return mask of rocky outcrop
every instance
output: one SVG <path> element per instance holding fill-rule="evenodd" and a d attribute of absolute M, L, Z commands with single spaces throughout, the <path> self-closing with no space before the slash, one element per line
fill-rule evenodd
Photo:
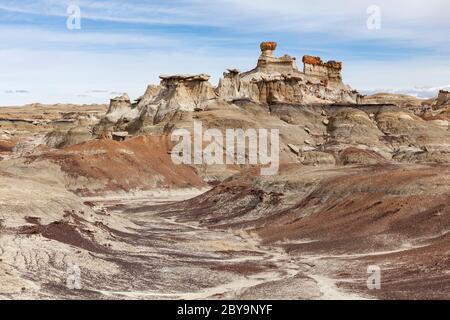
<path fill-rule="evenodd" d="M 150 85 L 143 96 L 139 97 L 135 103 L 131 103 L 129 98 L 126 94 L 111 100 L 111 105 L 105 117 L 98 126 L 102 130 L 97 130 L 99 134 L 112 125 L 117 131 L 135 131 L 143 126 L 158 124 L 171 117 L 178 112 L 192 112 L 204 110 L 211 106 L 243 100 L 266 104 L 277 104 L 282 103 L 307 105 L 311 104 L 342 103 L 357 104 L 361 96 L 343 83 L 341 75 L 342 63 L 333 61 L 323 63 L 320 58 L 305 56 L 303 60 L 305 64 L 303 72 L 298 69 L 295 57 L 285 55 L 279 58 L 272 55 L 278 45 L 274 42 L 262 42 L 261 47 L 261 53 L 255 69 L 243 73 L 236 69 L 228 69 L 220 80 L 218 87 L 214 88 L 209 82 L 209 76 L 205 74 L 193 75 L 166 75 L 160 76 L 162 82 L 158 86 Z"/>
<path fill-rule="evenodd" d="M 106 117 L 109 121 L 113 122 L 117 122 L 119 119 L 128 117 L 129 118 L 135 118 L 137 114 L 135 109 L 132 105 L 128 94 L 125 93 L 121 96 L 117 97 L 110 100 L 110 106 L 107 112 Z"/>
<path fill-rule="evenodd" d="M 165 117 L 165 115 L 178 111 L 192 112 L 198 110 L 202 110 L 206 108 L 209 103 L 217 98 L 216 94 L 212 86 L 208 81 L 211 76 L 204 74 L 198 75 L 183 75 L 161 76 L 161 89 L 159 93 L 151 104 L 157 106 L 157 112 L 156 117 L 158 121 Z"/>
<path fill-rule="evenodd" d="M 241 75 L 240 77 L 241 72 L 237 69 L 229 69 L 223 73 L 223 78 L 219 82 L 218 88 L 216 90 L 220 97 L 231 97 L 234 99 L 245 99 L 245 95 L 242 93 L 246 90 L 241 90 Z"/>
<path fill-rule="evenodd" d="M 258 70 L 263 72 L 270 73 L 274 72 L 277 73 L 292 73 L 298 70 L 296 63 L 296 58 L 288 55 L 284 55 L 283 57 L 277 58 L 273 55 L 273 51 L 275 51 L 277 46 L 276 42 L 264 42 L 260 44 L 261 50 L 261 54 L 258 60 L 257 67 Z"/>
<path fill-rule="evenodd" d="M 138 98 L 135 103 L 131 103 L 126 93 L 122 96 L 111 100 L 111 105 L 105 117 L 94 130 L 99 135 L 107 129 L 110 130 L 135 132 L 145 125 L 152 125 L 157 124 L 178 112 L 193 112 L 204 109 L 218 98 L 216 93 L 209 81 L 210 76 L 205 74 L 193 75 L 188 75 L 178 74 L 176 75 L 160 75 L 161 80 L 160 85 L 149 85 L 144 95 Z"/>
<path fill-rule="evenodd" d="M 450 106 L 450 92 L 445 90 L 440 90 L 437 98 L 433 106 L 433 108 L 437 109 L 442 107 L 445 106 Z"/>
<path fill-rule="evenodd" d="M 342 63 L 335 61 L 329 61 L 325 63 L 319 57 L 309 56 L 307 55 L 303 57 L 304 69 L 304 73 L 306 76 L 313 77 L 317 78 L 324 82 L 331 81 L 335 81 L 337 82 L 342 81 L 341 71 L 342 69 Z"/>
<path fill-rule="evenodd" d="M 248 72 L 240 73 L 236 70 L 230 70 L 224 74 L 224 78 L 220 81 L 218 89 L 220 97 L 228 101 L 247 99 L 259 103 L 266 103 L 270 104 L 279 103 L 313 104 L 318 103 L 359 103 L 361 96 L 343 83 L 341 74 L 342 63 L 334 61 L 324 62 L 318 57 L 305 56 L 303 59 L 304 65 L 303 73 L 298 69 L 295 57 L 285 55 L 279 58 L 274 56 L 273 52 L 276 48 L 276 42 L 262 42 L 261 47 L 261 53 L 256 68 Z"/>

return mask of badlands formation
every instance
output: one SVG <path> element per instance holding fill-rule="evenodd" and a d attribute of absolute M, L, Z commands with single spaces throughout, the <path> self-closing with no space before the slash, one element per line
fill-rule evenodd
<path fill-rule="evenodd" d="M 227 70 L 216 87 L 211 84 L 208 75 L 162 75 L 160 85 L 149 85 L 144 95 L 133 101 L 127 94 L 113 99 L 109 106 L 35 105 L 0 110 L 0 299 L 48 298 L 93 299 L 396 299 L 450 299 L 450 93 L 442 90 L 435 99 L 423 100 L 408 96 L 381 93 L 365 97 L 342 82 L 343 63 L 304 55 L 300 70 L 296 58 L 288 56 L 275 57 L 276 43 L 264 42 L 255 68 L 249 71 Z M 280 133 L 280 172 L 273 176 L 261 176 L 258 165 L 175 165 L 171 158 L 171 133 L 178 128 L 192 131 L 195 120 L 212 129 L 278 129 Z M 377 266 L 381 272 L 380 289 L 371 290 L 367 285 L 369 266 Z"/>

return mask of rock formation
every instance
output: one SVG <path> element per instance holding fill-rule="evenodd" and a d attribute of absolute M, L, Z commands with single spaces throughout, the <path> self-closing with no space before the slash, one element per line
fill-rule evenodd
<path fill-rule="evenodd" d="M 155 98 L 151 105 L 157 106 L 156 120 L 158 121 L 165 117 L 165 115 L 178 111 L 192 112 L 199 109 L 204 109 L 211 101 L 216 99 L 217 97 L 211 85 L 208 81 L 211 76 L 204 74 L 198 75 L 184 75 L 160 76 L 161 80 L 161 88 L 160 92 Z"/>
<path fill-rule="evenodd" d="M 303 57 L 304 69 L 304 74 L 307 76 L 317 78 L 324 82 L 331 81 L 339 82 L 342 81 L 341 71 L 342 69 L 342 62 L 330 61 L 326 63 L 323 62 L 320 57 L 315 57 L 307 55 Z"/>
<path fill-rule="evenodd" d="M 313 104 L 347 103 L 355 104 L 360 101 L 361 96 L 343 83 L 341 74 L 342 63 L 334 61 L 324 62 L 318 57 L 305 56 L 303 60 L 304 64 L 303 72 L 298 69 L 295 57 L 285 55 L 279 58 L 275 57 L 273 53 L 278 45 L 274 42 L 263 42 L 260 47 L 261 53 L 256 66 L 253 70 L 241 73 L 238 69 L 228 69 L 215 89 L 209 82 L 209 76 L 205 74 L 193 75 L 163 75 L 159 86 L 149 86 L 145 94 L 132 104 L 126 95 L 111 100 L 111 106 L 101 125 L 116 124 L 118 130 L 131 130 L 145 123 L 153 125 L 159 123 L 178 112 L 191 112 L 203 110 L 221 101 L 231 103 L 238 100 L 248 100 L 256 103 L 269 104 L 283 103 L 308 105 Z"/>
<path fill-rule="evenodd" d="M 161 76 L 161 85 L 152 85 L 134 102 L 125 94 L 112 100 L 106 116 L 107 106 L 35 105 L 22 108 L 0 108 L 0 299 L 259 299 L 347 299 L 351 298 L 414 299 L 449 299 L 450 291 L 450 109 L 448 92 L 441 92 L 438 98 L 425 101 L 406 96 L 381 94 L 366 97 L 363 103 L 357 104 L 359 96 L 343 84 L 341 74 L 342 64 L 306 55 L 300 72 L 293 57 L 275 57 L 276 42 L 261 43 L 261 55 L 255 69 L 244 73 L 234 69 L 228 70 L 217 89 L 210 85 L 207 74 Z M 170 133 L 177 128 L 191 130 L 198 121 L 202 127 L 226 133 L 227 129 L 279 129 L 279 172 L 272 176 L 263 176 L 259 167 L 251 164 L 175 164 L 171 156 L 178 154 Z M 369 264 L 379 266 L 383 272 L 382 290 L 368 290 L 366 270 Z M 72 290 L 68 283 L 75 265 L 81 272 L 81 290 Z M 248 136 L 244 158 L 248 160 L 258 144 Z M 213 140 L 227 152 L 228 141 Z M 227 154 L 234 159 L 234 150 Z"/>
<path fill-rule="evenodd" d="M 258 58 L 257 68 L 261 71 L 269 73 L 275 72 L 282 73 L 292 73 L 296 70 L 298 70 L 296 63 L 296 58 L 286 55 L 280 58 L 276 58 L 273 53 L 276 49 L 277 45 L 275 42 L 262 42 L 260 48 L 261 46 L 261 55 L 259 59 Z"/>
<path fill-rule="evenodd" d="M 435 108 L 439 108 L 441 107 L 450 105 L 450 92 L 445 90 L 440 90 L 436 101 L 433 107 Z"/>
<path fill-rule="evenodd" d="M 359 161 L 366 163 L 389 161 L 448 163 L 450 152 L 448 103 L 450 99 L 448 91 L 441 91 L 435 103 L 435 111 L 415 113 L 426 107 L 424 101 L 406 96 L 380 94 L 364 98 L 343 83 L 341 72 L 343 63 L 335 61 L 324 62 L 320 57 L 303 56 L 303 70 L 299 71 L 295 58 L 289 56 L 275 57 L 276 42 L 263 42 L 261 46 L 261 53 L 256 66 L 253 70 L 242 72 L 236 69 L 228 69 L 215 89 L 210 83 L 208 74 L 162 76 L 160 85 L 148 87 L 145 93 L 132 104 L 127 95 L 113 99 L 107 115 L 94 130 L 94 135 L 99 136 L 105 132 L 127 132 L 131 135 L 148 134 L 165 134 L 176 128 L 191 128 L 193 119 L 204 122 L 205 127 L 218 128 L 280 128 L 282 137 L 281 160 L 289 162 L 297 162 L 307 165 L 331 165 L 335 163 L 353 164 Z M 343 152 L 349 148 L 356 148 L 349 152 Z"/>
<path fill-rule="evenodd" d="M 178 112 L 191 112 L 204 109 L 212 101 L 217 100 L 217 95 L 209 81 L 210 76 L 205 74 L 193 75 L 186 75 L 179 74 L 175 75 L 160 75 L 161 82 L 159 86 L 149 85 L 144 95 L 138 98 L 135 103 L 131 103 L 127 95 L 112 99 L 110 107 L 105 117 L 96 129 L 101 131 L 110 124 L 114 124 L 117 130 L 136 131 L 132 128 L 137 128 L 146 123 L 150 125 L 156 124 Z"/>
<path fill-rule="evenodd" d="M 109 121 L 115 122 L 122 118 L 128 117 L 133 119 L 137 115 L 135 107 L 133 108 L 128 94 L 124 93 L 123 95 L 115 98 L 111 99 L 109 109 L 106 116 Z"/>
<path fill-rule="evenodd" d="M 361 96 L 343 83 L 341 74 L 342 63 L 334 61 L 324 62 L 318 57 L 305 56 L 303 60 L 304 66 L 303 72 L 299 71 L 296 62 L 296 58 L 286 55 L 279 58 L 274 56 L 273 52 L 276 48 L 276 42 L 262 42 L 261 47 L 261 54 L 256 68 L 250 71 L 241 73 L 236 70 L 230 70 L 224 74 L 224 78 L 220 82 L 217 90 L 220 97 L 228 101 L 246 99 L 260 103 L 290 103 L 303 104 L 326 103 L 358 103 Z"/>

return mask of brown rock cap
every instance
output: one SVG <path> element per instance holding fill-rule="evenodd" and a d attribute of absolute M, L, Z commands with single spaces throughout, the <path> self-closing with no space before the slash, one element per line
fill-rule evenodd
<path fill-rule="evenodd" d="M 159 76 L 161 80 L 165 80 L 186 81 L 208 81 L 210 78 L 210 76 L 206 74 L 199 74 L 195 75 L 187 74 L 176 74 L 174 75 L 161 75 Z"/>
<path fill-rule="evenodd" d="M 325 63 L 324 63 L 320 57 L 305 55 L 302 60 L 304 64 L 316 65 L 325 66 L 329 68 L 337 69 L 338 70 L 342 70 L 342 62 L 334 61 L 329 61 Z"/>
<path fill-rule="evenodd" d="M 328 61 L 326 64 L 327 67 L 333 68 L 338 70 L 342 70 L 342 62 L 334 61 Z"/>
<path fill-rule="evenodd" d="M 261 51 L 275 51 L 277 47 L 277 43 L 275 42 L 262 42 L 260 45 Z"/>
<path fill-rule="evenodd" d="M 304 64 L 319 65 L 323 65 L 323 62 L 320 57 L 313 56 L 307 55 L 305 55 L 302 60 Z"/>

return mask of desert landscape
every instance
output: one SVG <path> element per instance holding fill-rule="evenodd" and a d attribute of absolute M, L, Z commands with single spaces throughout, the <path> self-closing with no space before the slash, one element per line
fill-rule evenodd
<path fill-rule="evenodd" d="M 142 96 L 135 100 L 124 94 L 111 100 L 110 104 L 2 106 L 0 110 L 0 299 L 380 299 L 450 299 L 450 92 L 443 90 L 433 99 L 420 99 L 406 95 L 383 93 L 365 96 L 344 83 L 341 71 L 346 64 L 305 55 L 301 62 L 288 55 L 276 57 L 276 42 L 262 42 L 256 67 L 250 71 L 226 70 L 217 86 L 211 85 L 208 74 L 188 75 L 162 75 L 160 85 L 150 85 Z M 279 129 L 279 172 L 274 175 L 260 175 L 261 164 L 175 164 L 172 159 L 173 140 L 170 135 L 177 129 L 192 131 L 196 121 L 211 129 Z M 381 281 L 375 290 L 368 285 L 369 268 L 379 268 Z M 245 148 L 248 159 L 252 145 Z"/>

